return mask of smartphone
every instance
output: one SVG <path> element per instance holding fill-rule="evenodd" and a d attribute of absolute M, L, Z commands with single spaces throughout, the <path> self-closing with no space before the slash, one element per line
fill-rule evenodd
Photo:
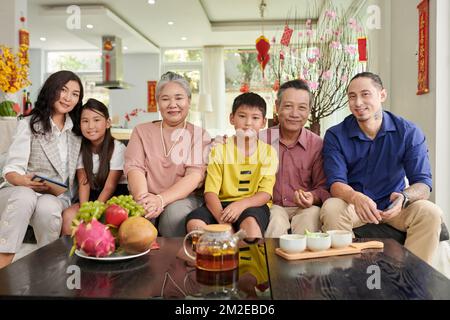
<path fill-rule="evenodd" d="M 53 180 L 49 178 L 37 175 L 34 175 L 31 180 L 36 181 L 43 182 L 45 181 L 50 183 L 53 184 L 57 185 L 64 188 L 68 188 L 66 187 L 68 186 L 60 182 Z"/>
<path fill-rule="evenodd" d="M 391 209 L 401 201 L 402 199 L 403 198 L 399 197 L 394 201 L 390 203 L 390 205 L 383 211 L 387 211 Z"/>
<path fill-rule="evenodd" d="M 58 196 L 63 193 L 67 191 L 68 187 L 64 184 L 60 182 L 53 180 L 49 178 L 37 175 L 34 175 L 31 180 L 35 181 L 44 182 L 49 186 L 49 193 Z"/>

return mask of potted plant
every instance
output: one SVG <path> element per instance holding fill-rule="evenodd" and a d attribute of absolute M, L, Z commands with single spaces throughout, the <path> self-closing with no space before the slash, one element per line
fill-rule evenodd
<path fill-rule="evenodd" d="M 30 82 L 28 79 L 28 69 L 29 65 L 28 50 L 28 46 L 24 45 L 20 45 L 18 52 L 15 54 L 12 53 L 12 49 L 3 45 L 0 45 L 0 117 L 14 117 L 20 114 L 20 107 L 18 103 L 16 103 L 16 93 L 23 88 L 29 86 Z"/>
<path fill-rule="evenodd" d="M 347 102 L 346 89 L 351 78 L 355 74 L 364 70 L 365 62 L 359 62 L 358 39 L 366 38 L 364 29 L 355 17 L 354 11 L 348 10 L 346 14 L 341 16 L 338 10 L 329 0 L 318 18 L 317 27 L 313 29 L 311 19 L 307 20 L 305 26 L 300 26 L 296 23 L 292 24 L 298 28 L 293 34 L 293 40 L 286 45 L 276 44 L 276 39 L 272 39 L 272 68 L 274 76 L 272 89 L 277 90 L 280 84 L 286 81 L 299 78 L 307 81 L 314 95 L 314 99 L 309 120 L 310 130 L 320 135 L 320 120 L 327 117 L 346 106 Z"/>

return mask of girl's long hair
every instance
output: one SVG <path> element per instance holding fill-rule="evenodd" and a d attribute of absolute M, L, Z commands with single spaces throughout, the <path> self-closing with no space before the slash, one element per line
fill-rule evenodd
<path fill-rule="evenodd" d="M 85 172 L 91 189 L 100 190 L 103 188 L 109 174 L 110 168 L 110 162 L 114 149 L 114 139 L 111 134 L 110 128 L 106 128 L 105 134 L 103 142 L 96 151 L 99 156 L 99 169 L 97 174 L 95 177 L 93 172 L 92 149 L 91 141 L 87 139 L 83 136 L 82 140 L 81 151 L 82 159 Z M 95 99 L 89 99 L 82 107 L 80 114 L 81 119 L 81 112 L 86 109 L 97 113 L 109 120 L 109 115 L 108 108 L 101 102 Z"/>
<path fill-rule="evenodd" d="M 45 82 L 40 91 L 35 105 L 30 114 L 31 118 L 30 123 L 30 128 L 33 134 L 46 134 L 51 132 L 51 124 L 50 120 L 55 102 L 60 98 L 60 93 L 66 83 L 70 81 L 75 81 L 79 84 L 80 92 L 79 100 L 75 107 L 69 113 L 73 123 L 72 131 L 77 135 L 81 135 L 79 119 L 84 92 L 82 83 L 79 77 L 74 72 L 63 70 L 51 74 Z M 35 125 L 40 124 L 40 129 L 36 130 Z"/>

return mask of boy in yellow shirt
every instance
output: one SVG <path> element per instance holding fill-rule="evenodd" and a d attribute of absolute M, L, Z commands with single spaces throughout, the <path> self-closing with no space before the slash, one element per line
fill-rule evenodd
<path fill-rule="evenodd" d="M 266 126 L 266 104 L 263 98 L 257 94 L 249 92 L 240 95 L 234 100 L 229 122 L 236 128 L 236 135 L 228 139 L 225 144 L 220 144 L 212 148 L 207 171 L 204 195 L 206 204 L 190 213 L 187 217 L 186 226 L 188 232 L 201 228 L 208 224 L 222 223 L 231 224 L 235 230 L 244 229 L 248 238 L 262 238 L 269 221 L 271 200 L 278 163 L 277 151 L 271 146 L 258 139 L 258 131 Z"/>

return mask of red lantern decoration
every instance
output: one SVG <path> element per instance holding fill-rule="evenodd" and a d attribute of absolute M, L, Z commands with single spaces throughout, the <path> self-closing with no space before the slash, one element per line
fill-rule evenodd
<path fill-rule="evenodd" d="M 29 47 L 29 33 L 24 27 L 26 19 L 23 15 L 22 17 L 21 15 L 20 20 L 23 26 L 20 30 L 19 28 L 19 45 L 23 45 L 27 47 Z"/>
<path fill-rule="evenodd" d="M 258 54 L 257 59 L 260 65 L 262 70 L 263 76 L 264 78 L 264 70 L 270 58 L 269 52 L 270 48 L 270 44 L 268 39 L 263 35 L 260 36 L 260 37 L 256 39 L 256 47 Z"/>

